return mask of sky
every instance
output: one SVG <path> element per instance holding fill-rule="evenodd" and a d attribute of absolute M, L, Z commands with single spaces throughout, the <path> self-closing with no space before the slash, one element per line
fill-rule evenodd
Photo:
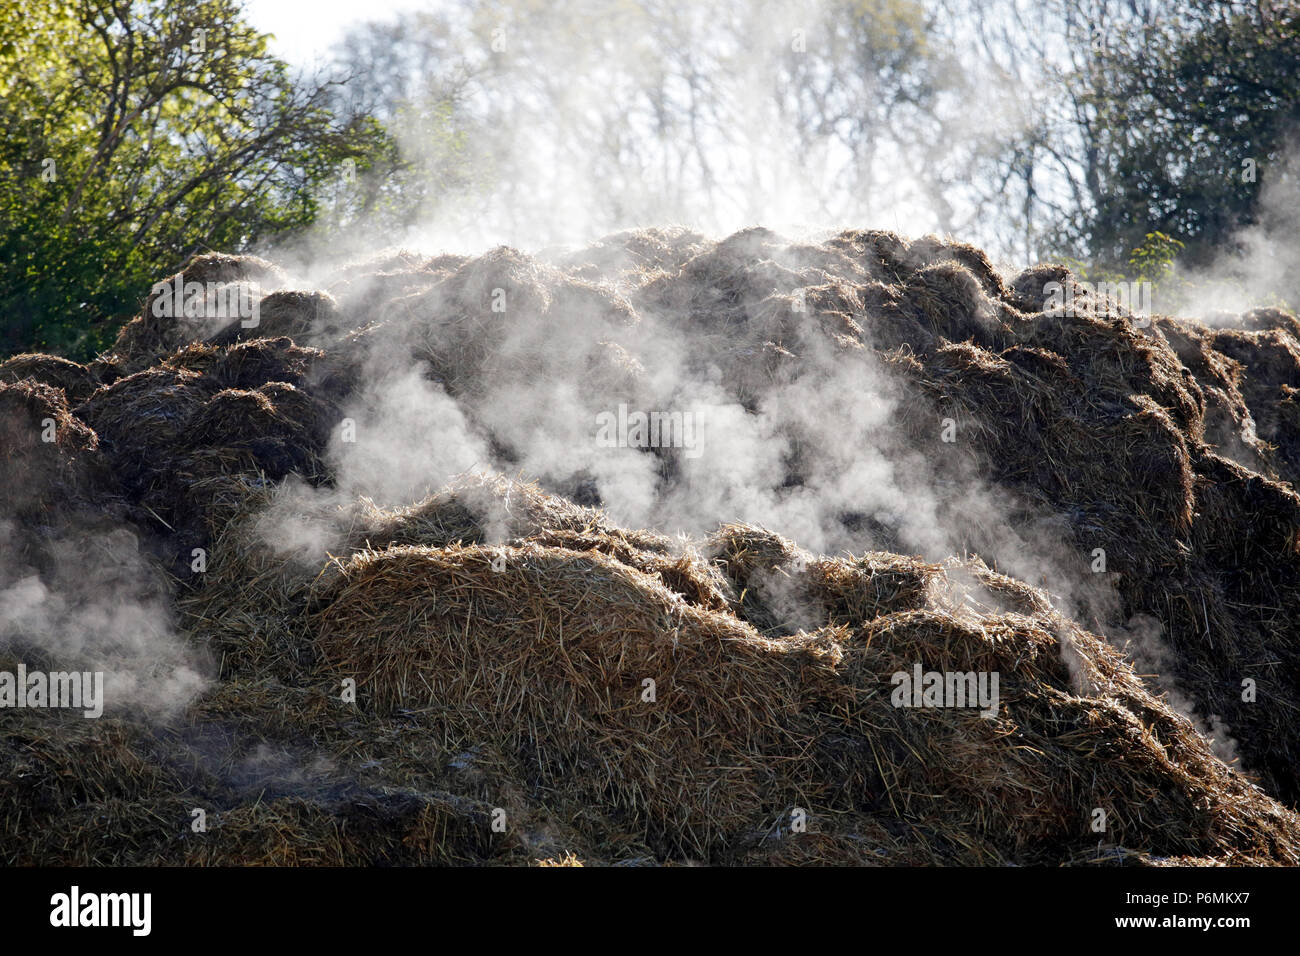
<path fill-rule="evenodd" d="M 250 21 L 260 30 L 275 35 L 272 51 L 295 65 L 308 66 L 325 52 L 352 24 L 369 20 L 384 20 L 399 12 L 437 7 L 437 0 L 367 0 L 359 4 L 354 0 L 244 0 Z"/>

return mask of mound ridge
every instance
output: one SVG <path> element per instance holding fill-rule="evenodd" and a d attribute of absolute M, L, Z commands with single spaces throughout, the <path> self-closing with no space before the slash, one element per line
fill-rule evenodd
<path fill-rule="evenodd" d="M 397 254 L 340 268 L 311 290 L 260 258 L 199 256 L 182 280 L 255 283 L 262 321 L 160 317 L 146 304 L 109 352 L 87 366 L 36 354 L 0 362 L 0 429 L 5 445 L 4 521 L 15 529 L 0 585 L 58 584 L 58 565 L 96 522 L 127 528 L 183 643 L 209 662 L 207 685 L 166 718 L 112 705 L 99 721 L 43 710 L 0 709 L 5 863 L 263 864 L 818 863 L 839 864 L 1300 863 L 1299 666 L 1291 621 L 1300 599 L 1300 529 L 1294 401 L 1300 382 L 1300 324 L 1288 313 L 1259 309 L 1232 322 L 1132 315 L 1105 301 L 1045 312 L 1047 283 L 1073 281 L 1064 267 L 1040 266 L 1006 282 L 977 248 L 944 240 L 853 230 L 812 245 L 753 228 L 716 243 L 683 229 L 620 232 L 587 248 L 532 256 L 504 246 L 476 257 Z M 703 395 L 727 412 L 709 473 L 681 446 L 594 450 L 591 423 L 600 410 L 666 410 Z M 896 706 L 895 674 L 997 674 L 997 709 Z M 368 496 L 347 431 L 389 430 L 373 448 L 426 447 L 427 467 L 401 472 L 403 495 Z M 0 669 L 79 666 L 76 652 L 43 646 L 23 616 L 4 611 Z M 756 501 L 816 516 L 817 545 L 769 529 L 737 502 Z M 726 474 L 744 474 L 747 497 L 723 498 L 688 535 L 669 527 L 685 501 L 709 501 Z M 615 520 L 632 487 L 651 490 L 646 529 Z M 898 502 L 857 498 L 857 488 L 896 486 Z M 854 424 L 839 443 L 824 422 Z"/>

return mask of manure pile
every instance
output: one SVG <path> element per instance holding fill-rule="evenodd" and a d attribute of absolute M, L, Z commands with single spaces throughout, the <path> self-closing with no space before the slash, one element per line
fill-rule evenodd
<path fill-rule="evenodd" d="M 43 354 L 0 363 L 0 672 L 108 670 L 104 716 L 53 708 L 0 708 L 0 863 L 9 864 L 492 864 L 1211 865 L 1300 863 L 1300 640 L 1300 321 L 1276 309 L 1205 321 L 1137 317 L 1080 289 L 1071 309 L 1052 309 L 1051 284 L 1075 281 L 1062 266 L 1037 266 L 1007 283 L 979 250 L 959 243 L 850 230 L 814 246 L 752 228 L 717 243 L 680 228 L 619 233 L 580 251 L 496 249 L 478 257 L 394 255 L 341 268 L 304 292 L 276 265 L 250 257 L 200 256 L 178 282 L 252 289 L 256 322 L 156 309 L 157 286 L 111 350 L 86 366 Z M 779 464 L 748 475 L 750 497 L 807 516 L 817 542 L 794 540 L 729 498 L 727 514 L 681 507 L 716 490 L 694 468 L 744 473 L 751 461 L 732 438 L 758 420 Z M 594 440 L 601 413 L 672 410 L 689 395 L 729 411 L 690 445 L 604 448 Z M 995 706 L 898 706 L 895 675 L 934 672 L 997 677 Z M 865 394 L 890 396 L 882 421 L 829 444 L 822 419 L 871 417 Z M 857 504 L 860 488 L 898 487 L 902 502 Z M 640 500 L 644 529 L 614 520 Z"/>

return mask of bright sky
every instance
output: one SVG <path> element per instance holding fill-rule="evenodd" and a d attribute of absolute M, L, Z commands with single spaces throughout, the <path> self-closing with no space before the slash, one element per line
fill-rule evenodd
<path fill-rule="evenodd" d="M 400 11 L 435 8 L 439 5 L 438 0 L 300 0 L 245 0 L 245 8 L 253 25 L 264 32 L 275 34 L 273 52 L 297 65 L 310 66 L 314 58 L 322 55 L 352 24 L 369 20 L 385 20 Z"/>

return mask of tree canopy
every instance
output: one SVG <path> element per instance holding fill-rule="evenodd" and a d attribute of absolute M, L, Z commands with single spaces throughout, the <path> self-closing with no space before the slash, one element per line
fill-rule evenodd
<path fill-rule="evenodd" d="M 426 230 L 474 243 L 575 241 L 629 226 L 678 222 L 713 231 L 781 218 L 812 225 L 948 231 L 1020 264 L 1064 258 L 1098 274 L 1207 265 L 1233 248 L 1251 227 L 1278 231 L 1278 183 L 1295 182 L 1300 169 L 1287 165 L 1300 124 L 1300 6 L 1271 0 L 726 0 L 707 5 L 661 0 L 576 0 L 561 7 L 524 0 L 449 0 L 428 10 L 351 28 L 330 69 L 308 76 L 275 57 L 237 0 L 53 0 L 0 6 L 0 353 L 42 348 L 84 358 L 105 345 L 151 283 L 203 250 L 239 252 L 297 243 L 307 249 L 387 245 Z"/>
<path fill-rule="evenodd" d="M 381 148 L 386 136 L 376 122 L 362 115 L 339 111 L 332 91 L 341 79 L 303 80 L 267 51 L 267 39 L 248 25 L 236 0 L 201 0 L 178 5 L 149 0 L 60 0 L 32 5 L 6 4 L 0 14 L 0 120 L 5 132 L 0 158 L 0 300 L 5 348 L 33 347 L 85 355 L 112 338 L 113 320 L 134 311 L 143 288 L 199 250 L 237 251 L 310 224 L 317 214 L 319 188 L 346 158 L 364 163 Z"/>

